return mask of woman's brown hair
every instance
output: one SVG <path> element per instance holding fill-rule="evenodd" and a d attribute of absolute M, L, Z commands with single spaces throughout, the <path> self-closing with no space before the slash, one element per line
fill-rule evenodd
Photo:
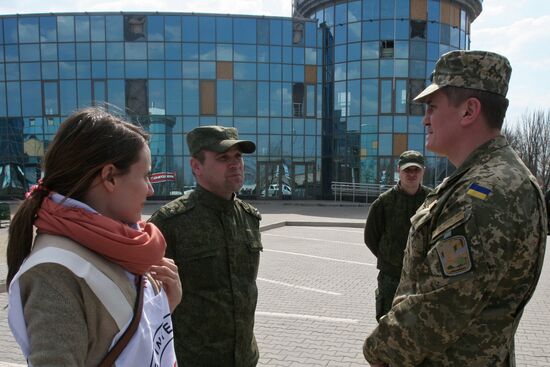
<path fill-rule="evenodd" d="M 95 178 L 106 164 L 113 164 L 123 174 L 130 169 L 131 165 L 138 161 L 140 152 L 148 141 L 148 134 L 141 128 L 125 121 L 99 108 L 88 108 L 77 111 L 70 116 L 62 123 L 53 140 L 47 150 L 42 164 L 44 175 L 39 186 L 22 202 L 10 225 L 7 252 L 8 273 L 6 281 L 8 286 L 24 260 L 31 253 L 33 238 L 33 223 L 44 198 L 52 191 L 74 199 L 82 201 L 85 194 Z"/>

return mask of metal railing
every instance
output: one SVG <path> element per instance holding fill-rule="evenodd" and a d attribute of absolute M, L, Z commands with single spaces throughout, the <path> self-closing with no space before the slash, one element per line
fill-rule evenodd
<path fill-rule="evenodd" d="M 368 203 L 373 201 L 382 193 L 393 186 L 391 185 L 369 184 L 347 182 L 332 182 L 331 189 L 334 196 L 334 201 L 342 201 L 345 199 L 349 201 L 350 197 L 352 202 L 358 201 Z"/>

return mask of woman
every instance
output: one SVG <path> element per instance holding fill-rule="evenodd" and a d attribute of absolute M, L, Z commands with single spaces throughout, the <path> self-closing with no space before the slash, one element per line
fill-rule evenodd
<path fill-rule="evenodd" d="M 9 325 L 30 366 L 86 366 L 109 365 L 124 366 L 175 366 L 175 358 L 170 314 L 181 300 L 181 286 L 176 265 L 164 257 L 165 241 L 159 230 L 153 224 L 141 222 L 141 211 L 146 199 L 154 193 L 149 178 L 151 161 L 147 134 L 141 129 L 99 109 L 91 108 L 76 112 L 62 123 L 44 158 L 44 178 L 30 192 L 15 215 L 9 229 L 8 251 Z M 37 229 L 33 242 L 33 226 Z"/>

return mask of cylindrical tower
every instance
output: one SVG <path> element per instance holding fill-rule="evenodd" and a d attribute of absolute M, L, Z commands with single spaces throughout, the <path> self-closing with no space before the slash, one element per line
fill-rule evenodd
<path fill-rule="evenodd" d="M 482 0 L 293 0 L 293 16 L 318 20 L 319 29 L 325 41 L 321 47 L 324 53 L 323 61 L 325 88 L 323 104 L 329 108 L 323 108 L 323 131 L 329 131 L 332 138 L 322 140 L 331 147 L 324 149 L 331 156 L 324 157 L 324 173 L 330 165 L 331 180 L 335 181 L 386 184 L 390 185 L 397 181 L 396 159 L 404 150 L 413 149 L 423 152 L 427 157 L 427 167 L 425 183 L 436 186 L 453 169 L 445 158 L 432 154 L 424 149 L 424 128 L 422 122 L 424 107 L 410 102 L 428 83 L 436 61 L 443 53 L 456 49 L 468 49 L 470 44 L 470 23 L 482 12 Z"/>

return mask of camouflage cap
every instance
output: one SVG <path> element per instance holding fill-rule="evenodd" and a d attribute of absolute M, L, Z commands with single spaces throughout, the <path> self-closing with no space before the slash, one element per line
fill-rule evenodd
<path fill-rule="evenodd" d="M 485 91 L 497 94 L 506 97 L 509 82 L 512 70 L 509 61 L 505 57 L 495 53 L 484 51 L 477 51 L 457 50 L 446 53 L 440 57 L 436 64 L 435 69 L 432 73 L 432 84 L 423 90 L 413 101 L 421 103 L 425 101 L 426 97 L 443 87 L 447 86 L 451 86 Z"/>
<path fill-rule="evenodd" d="M 253 153 L 256 148 L 255 144 L 251 141 L 245 140 L 239 140 L 237 128 L 218 126 L 200 126 L 190 131 L 187 135 L 187 141 L 190 154 L 194 155 L 204 149 L 218 153 L 222 153 L 228 150 L 233 146 L 238 144 L 241 152 L 246 153 Z"/>
<path fill-rule="evenodd" d="M 411 166 L 416 166 L 420 168 L 424 168 L 425 164 L 424 157 L 420 152 L 414 150 L 410 150 L 402 153 L 399 158 L 398 165 L 400 169 L 405 169 Z"/>

